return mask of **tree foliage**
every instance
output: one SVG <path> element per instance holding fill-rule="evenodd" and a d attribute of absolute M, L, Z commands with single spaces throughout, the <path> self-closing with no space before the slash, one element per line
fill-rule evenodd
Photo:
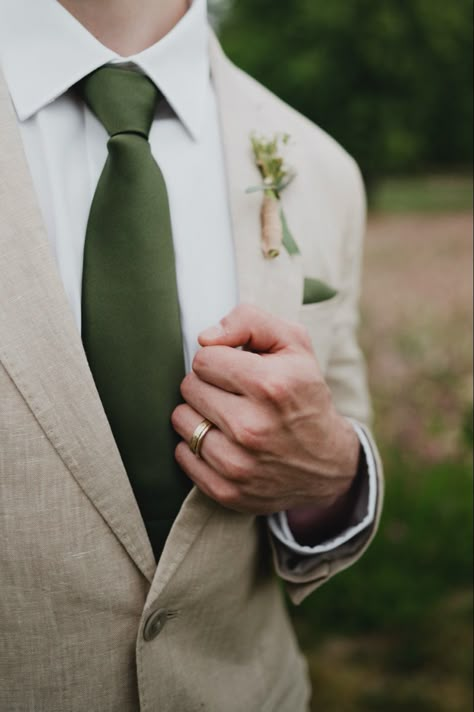
<path fill-rule="evenodd" d="M 452 170 L 469 166 L 472 161 L 472 0 L 383 0 L 379 2 L 372 0 L 293 0 L 289 3 L 272 0 L 235 0 L 220 27 L 221 40 L 227 52 L 236 63 L 325 129 L 338 140 L 356 157 L 369 181 L 383 174 L 432 169 Z"/>

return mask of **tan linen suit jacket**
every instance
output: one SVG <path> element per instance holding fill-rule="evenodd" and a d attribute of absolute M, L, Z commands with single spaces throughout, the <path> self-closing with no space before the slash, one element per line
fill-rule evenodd
<path fill-rule="evenodd" d="M 280 546 L 273 544 L 273 561 L 265 521 L 226 510 L 194 489 L 186 500 L 169 536 L 162 558 L 156 566 L 140 514 L 98 396 L 42 224 L 8 92 L 0 76 L 0 712 L 304 712 L 310 696 L 306 670 L 287 617 L 275 571 L 284 579 L 295 603 L 361 556 L 376 528 L 324 558 L 297 566 Z M 370 412 L 363 362 L 355 337 L 365 208 L 361 180 L 354 162 L 332 139 L 232 65 L 212 39 L 212 71 L 220 106 L 241 298 L 308 327 L 316 353 L 340 411 L 366 425 Z M 248 145 L 252 130 L 268 135 L 281 130 L 292 135 L 288 158 L 299 174 L 284 196 L 287 215 L 303 255 L 266 261 L 260 250 L 259 196 L 244 192 L 259 179 Z M 322 278 L 340 290 L 337 297 L 321 304 L 302 306 L 303 276 Z"/>

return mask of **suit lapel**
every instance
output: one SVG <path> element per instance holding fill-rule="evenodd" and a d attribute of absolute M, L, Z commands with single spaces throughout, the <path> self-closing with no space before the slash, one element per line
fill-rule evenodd
<path fill-rule="evenodd" d="M 270 260 L 263 257 L 260 240 L 261 235 L 260 210 L 262 198 L 261 193 L 246 194 L 246 189 L 250 186 L 260 183 L 261 179 L 251 151 L 250 135 L 254 133 L 268 137 L 286 131 L 287 127 L 278 124 L 278 117 L 263 104 L 242 92 L 239 83 L 243 78 L 225 56 L 216 38 L 211 34 L 211 56 L 212 76 L 218 102 L 228 181 L 228 192 L 230 203 L 240 296 L 241 302 L 250 302 L 284 318 L 295 320 L 302 301 L 303 278 L 301 257 L 297 255 L 292 257 L 283 249 L 278 259 Z M 285 190 L 285 205 L 291 209 L 294 184 Z M 288 147 L 288 162 L 292 164 L 291 147 Z M 243 95 L 247 99 L 242 103 Z"/>
<path fill-rule="evenodd" d="M 85 355 L 44 230 L 6 85 L 0 74 L 0 250 L 1 268 L 0 291 L 0 358 L 48 438 L 80 486 L 109 525 L 144 575 L 151 581 L 155 567 L 153 555 L 141 517 L 92 378 Z"/>

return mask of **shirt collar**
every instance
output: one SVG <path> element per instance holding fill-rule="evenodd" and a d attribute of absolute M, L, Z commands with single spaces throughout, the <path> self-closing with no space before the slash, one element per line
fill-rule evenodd
<path fill-rule="evenodd" d="M 63 94 L 86 75 L 105 64 L 120 61 L 134 62 L 150 78 L 161 91 L 172 108 L 194 138 L 198 139 L 204 118 L 206 90 L 209 80 L 208 34 L 206 0 L 195 0 L 186 14 L 174 28 L 157 43 L 138 54 L 124 58 L 104 46 L 55 0 L 0 0 L 0 61 L 19 120 L 24 121 Z"/>

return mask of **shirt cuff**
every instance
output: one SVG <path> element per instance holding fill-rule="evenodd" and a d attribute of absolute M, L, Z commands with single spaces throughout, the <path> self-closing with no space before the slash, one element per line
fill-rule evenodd
<path fill-rule="evenodd" d="M 350 420 L 360 441 L 366 464 L 366 485 L 362 487 L 360 497 L 355 508 L 354 523 L 336 537 L 313 547 L 299 544 L 294 537 L 289 526 L 286 512 L 275 513 L 267 518 L 270 530 L 275 538 L 293 552 L 305 556 L 312 556 L 334 550 L 346 543 L 371 526 L 375 522 L 378 482 L 377 484 L 376 461 L 370 443 L 363 429 L 357 422 Z"/>

